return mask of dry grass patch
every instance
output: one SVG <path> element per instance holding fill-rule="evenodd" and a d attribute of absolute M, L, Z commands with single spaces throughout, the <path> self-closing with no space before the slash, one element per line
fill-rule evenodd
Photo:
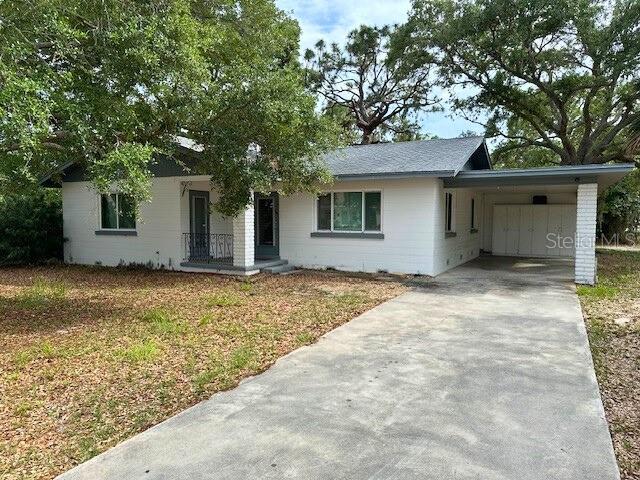
<path fill-rule="evenodd" d="M 400 282 L 378 281 L 371 276 L 313 272 L 287 276 L 259 276 L 246 281 L 210 275 L 82 267 L 49 267 L 0 269 L 0 408 L 0 479 L 50 478 L 221 390 L 234 387 L 243 378 L 266 370 L 277 358 L 298 347 L 314 342 L 320 335 L 407 289 Z"/>
<path fill-rule="evenodd" d="M 580 286 L 578 290 L 586 320 L 590 345 L 607 418 L 623 480 L 640 480 L 640 251 L 602 249 L 598 251 L 599 283 L 594 287 Z"/>

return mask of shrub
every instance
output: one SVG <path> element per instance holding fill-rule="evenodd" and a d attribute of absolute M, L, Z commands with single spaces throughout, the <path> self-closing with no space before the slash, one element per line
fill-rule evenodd
<path fill-rule="evenodd" d="M 56 190 L 43 189 L 24 195 L 9 195 L 0 197 L 0 264 L 32 264 L 39 263 L 53 259 L 63 259 L 62 203 L 60 192 Z"/>

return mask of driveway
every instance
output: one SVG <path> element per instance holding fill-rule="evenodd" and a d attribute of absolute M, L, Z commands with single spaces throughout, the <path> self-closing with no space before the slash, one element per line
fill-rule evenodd
<path fill-rule="evenodd" d="M 571 264 L 558 261 L 527 261 L 484 257 L 419 285 L 416 289 L 370 311 L 324 336 L 317 344 L 292 352 L 263 374 L 243 382 L 238 388 L 216 395 L 61 476 L 65 479 L 403 479 L 537 479 L 616 480 L 619 476 L 595 378 L 578 300 L 571 282 Z"/>

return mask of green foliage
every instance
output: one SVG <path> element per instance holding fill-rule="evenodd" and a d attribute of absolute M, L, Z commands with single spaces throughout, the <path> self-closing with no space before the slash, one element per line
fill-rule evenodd
<path fill-rule="evenodd" d="M 636 169 L 622 180 L 605 191 L 599 204 L 602 221 L 601 228 L 602 232 L 608 239 L 617 234 L 621 240 L 625 241 L 625 234 L 628 232 L 636 232 L 640 231 L 640 170 Z"/>
<path fill-rule="evenodd" d="M 317 181 L 328 178 L 318 155 L 335 145 L 337 136 L 332 123 L 315 112 L 315 98 L 306 92 L 298 59 L 299 29 L 297 23 L 275 7 L 273 0 L 155 0 L 144 2 L 123 2 L 119 0 L 5 0 L 0 5 L 0 192 L 32 186 L 45 174 L 71 161 L 83 163 L 99 191 L 115 183 L 139 202 L 149 198 L 149 162 L 154 154 L 173 154 L 176 135 L 188 136 L 202 145 L 198 170 L 211 176 L 222 192 L 219 210 L 231 215 L 250 201 L 250 190 L 268 191 L 276 180 L 281 180 L 283 192 L 314 188 Z M 254 159 L 246 154 L 252 149 L 257 152 Z"/>
<path fill-rule="evenodd" d="M 640 90 L 637 83 L 640 77 L 640 3 L 636 0 L 433 0 L 414 0 L 408 23 L 403 29 L 412 42 L 396 42 L 396 55 L 421 56 L 425 50 L 433 53 L 444 86 L 452 89 L 457 96 L 452 103 L 457 110 L 485 126 L 487 136 L 499 137 L 502 141 L 497 150 L 497 159 L 504 164 L 527 164 L 529 151 L 534 151 L 532 164 L 594 164 L 629 159 L 626 137 L 632 124 L 640 118 Z M 515 158 L 507 153 L 520 152 Z"/>
<path fill-rule="evenodd" d="M 594 286 L 588 286 L 582 285 L 577 287 L 577 292 L 579 296 L 583 297 L 587 297 L 597 299 L 606 299 L 615 297 L 620 290 L 615 287 L 601 284 Z"/>
<path fill-rule="evenodd" d="M 62 207 L 60 192 L 52 190 L 37 190 L 23 195 L 12 194 L 0 197 L 0 264 L 37 263 L 53 259 L 61 259 L 63 254 Z"/>
<path fill-rule="evenodd" d="M 307 83 L 324 101 L 325 114 L 342 126 L 344 139 L 353 141 L 359 136 L 362 144 L 391 139 L 398 141 L 415 139 L 420 137 L 417 113 L 435 109 L 437 100 L 432 91 L 431 64 L 430 56 L 425 54 L 408 57 L 394 56 L 389 47 L 391 38 L 396 37 L 396 42 L 410 41 L 394 28 L 362 26 L 349 33 L 345 47 L 341 48 L 336 43 L 328 47 L 323 40 L 318 41 L 314 50 L 307 50 L 305 54 Z"/>

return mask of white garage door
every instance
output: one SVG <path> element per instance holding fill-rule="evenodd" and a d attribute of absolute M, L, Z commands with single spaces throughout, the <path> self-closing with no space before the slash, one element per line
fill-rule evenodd
<path fill-rule="evenodd" d="M 576 228 L 576 205 L 495 205 L 493 215 L 492 253 L 496 255 L 515 256 L 566 257 L 574 256 L 575 250 L 573 242 Z"/>

